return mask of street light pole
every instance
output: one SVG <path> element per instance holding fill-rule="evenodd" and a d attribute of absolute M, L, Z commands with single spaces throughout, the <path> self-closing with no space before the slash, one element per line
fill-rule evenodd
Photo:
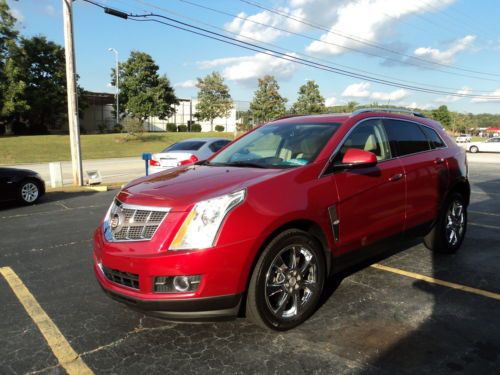
<path fill-rule="evenodd" d="M 70 143 L 72 166 L 73 184 L 79 186 L 83 186 L 82 162 L 81 158 L 80 137 L 78 105 L 77 95 L 76 74 L 73 29 L 73 19 L 72 6 L 73 0 L 62 0 L 64 24 L 65 54 L 68 110 L 68 122 L 70 137 Z"/>
<path fill-rule="evenodd" d="M 116 49 L 112 48 L 108 48 L 108 51 L 114 52 L 115 56 L 115 80 L 116 86 L 115 84 L 116 90 L 116 123 L 118 126 L 119 122 L 119 67 L 118 56 L 118 52 Z"/>

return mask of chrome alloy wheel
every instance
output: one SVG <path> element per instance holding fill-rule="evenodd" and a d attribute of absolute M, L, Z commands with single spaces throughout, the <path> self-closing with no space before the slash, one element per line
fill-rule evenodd
<path fill-rule="evenodd" d="M 464 206 L 460 201 L 456 200 L 450 205 L 446 218 L 446 237 L 448 244 L 453 247 L 459 243 L 464 233 L 465 221 Z"/>
<path fill-rule="evenodd" d="M 319 292 L 318 277 L 318 267 L 317 260 L 313 252 L 301 245 L 292 245 L 281 250 L 272 262 L 266 274 L 265 289 L 265 299 L 268 307 L 275 316 L 281 318 L 293 318 L 300 315 L 308 306 L 314 294 Z"/>
<path fill-rule="evenodd" d="M 25 184 L 24 184 L 21 189 L 21 196 L 24 201 L 28 203 L 32 203 L 35 202 L 38 197 L 39 193 L 39 191 L 38 187 L 35 183 L 29 182 Z"/>

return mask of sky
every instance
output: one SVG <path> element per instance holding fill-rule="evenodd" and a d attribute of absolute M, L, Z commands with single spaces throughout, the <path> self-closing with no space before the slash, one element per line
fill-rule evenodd
<path fill-rule="evenodd" d="M 239 108 L 245 109 L 252 98 L 259 78 L 266 74 L 274 75 L 278 81 L 282 95 L 288 98 L 288 106 L 296 100 L 298 88 L 308 80 L 316 80 L 327 105 L 340 105 L 348 102 L 389 104 L 430 109 L 445 104 L 453 111 L 479 113 L 500 113 L 500 1 L 494 0 L 203 0 L 93 0 L 105 6 L 134 14 L 159 14 L 245 42 L 262 46 L 264 50 L 252 51 L 173 28 L 156 22 L 141 22 L 109 16 L 100 8 L 81 0 L 73 3 L 77 74 L 81 77 L 79 83 L 86 90 L 100 92 L 115 92 L 110 83 L 110 73 L 116 59 L 109 48 L 117 49 L 120 62 L 126 60 L 132 50 L 144 51 L 151 55 L 159 66 L 159 72 L 168 76 L 179 98 L 196 97 L 196 79 L 217 70 L 223 75 Z M 43 35 L 57 43 L 64 44 L 62 9 L 62 0 L 7 0 L 18 22 L 17 27 L 23 36 Z M 442 91 L 435 93 L 413 91 L 408 87 L 393 87 L 381 84 L 380 79 L 400 85 Z M 354 77 L 333 73 L 332 68 L 375 79 L 379 82 L 371 82 L 359 76 Z M 282 59 L 272 55 L 271 49 L 287 54 Z M 448 93 L 480 96 L 474 98 L 453 96 Z M 297 58 L 315 67 L 296 64 Z"/>

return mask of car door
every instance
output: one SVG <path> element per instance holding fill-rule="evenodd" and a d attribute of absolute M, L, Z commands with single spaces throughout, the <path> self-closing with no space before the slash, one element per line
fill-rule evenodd
<path fill-rule="evenodd" d="M 480 151 L 487 152 L 500 152 L 500 138 L 492 138 L 484 142 L 480 147 Z"/>
<path fill-rule="evenodd" d="M 337 152 L 333 160 L 333 165 L 341 162 L 346 151 L 351 148 L 355 148 L 373 152 L 377 157 L 377 165 L 373 167 L 366 167 L 337 171 L 333 174 L 338 193 L 338 202 L 336 206 L 336 213 L 338 220 L 338 249 L 339 255 L 348 251 L 368 245 L 380 240 L 402 232 L 404 228 L 405 198 L 405 183 L 404 172 L 399 160 L 393 157 L 393 153 L 381 119 L 369 119 L 356 124 L 352 129 Z"/>
<path fill-rule="evenodd" d="M 12 172 L 4 168 L 0 168 L 0 201 L 10 200 L 14 198 L 15 196 L 16 185 L 14 182 L 14 176 Z"/>
<path fill-rule="evenodd" d="M 413 228 L 431 222 L 437 217 L 444 194 L 447 189 L 448 177 L 448 171 L 446 163 L 446 153 L 443 148 L 434 147 L 433 144 L 424 132 L 422 125 L 402 119 L 385 119 L 384 123 L 387 133 L 398 154 L 403 166 L 406 179 L 406 186 L 405 229 Z"/>

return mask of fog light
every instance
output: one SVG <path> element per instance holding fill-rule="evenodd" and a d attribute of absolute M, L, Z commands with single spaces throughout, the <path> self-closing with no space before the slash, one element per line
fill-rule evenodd
<path fill-rule="evenodd" d="M 197 290 L 200 284 L 201 280 L 201 275 L 192 275 L 190 276 L 182 275 L 180 276 L 161 276 L 155 277 L 154 284 L 154 292 L 163 293 L 184 293 L 193 292 Z"/>
<path fill-rule="evenodd" d="M 189 290 L 190 284 L 189 280 L 187 276 L 175 276 L 173 280 L 173 285 L 176 291 L 181 292 L 185 292 Z"/>

